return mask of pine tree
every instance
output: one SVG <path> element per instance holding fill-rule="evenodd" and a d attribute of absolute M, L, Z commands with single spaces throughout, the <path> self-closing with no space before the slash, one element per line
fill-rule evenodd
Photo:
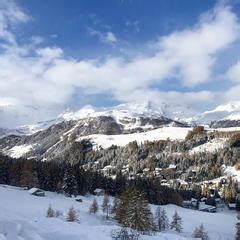
<path fill-rule="evenodd" d="M 139 238 L 139 233 L 138 233 L 135 231 L 131 229 L 129 229 L 122 227 L 124 228 L 122 228 L 118 230 L 113 230 L 111 234 L 113 240 L 138 240 Z"/>
<path fill-rule="evenodd" d="M 145 233 L 146 233 L 152 230 L 153 226 L 152 225 L 152 217 L 151 212 L 149 208 L 148 203 L 144 198 L 142 194 L 137 191 L 133 189 L 129 189 L 122 195 L 120 201 L 118 205 L 116 214 L 116 218 L 120 224 L 121 223 L 124 227 L 129 227 L 140 232 Z"/>
<path fill-rule="evenodd" d="M 230 203 L 234 197 L 233 196 L 233 192 L 231 187 L 229 185 L 225 190 L 225 197 L 224 195 L 226 202 Z"/>
<path fill-rule="evenodd" d="M 47 217 L 50 217 L 48 218 L 53 217 L 54 217 L 54 211 L 51 205 L 50 204 L 47 210 Z"/>
<path fill-rule="evenodd" d="M 63 181 L 63 190 L 64 194 L 68 197 L 71 197 L 72 195 L 76 196 L 77 194 L 77 183 L 71 167 L 68 167 L 65 173 Z"/>
<path fill-rule="evenodd" d="M 31 161 L 26 161 L 24 164 L 22 172 L 20 179 L 20 183 L 22 187 L 26 187 L 30 188 L 34 187 L 38 187 L 39 181 L 38 183 L 38 179 L 37 172 L 34 170 L 32 165 L 33 165 Z"/>
<path fill-rule="evenodd" d="M 239 240 L 240 240 L 240 223 L 239 221 L 236 225 L 236 238 L 234 239 Z"/>
<path fill-rule="evenodd" d="M 68 214 L 67 215 L 67 221 L 72 222 L 76 221 L 76 213 L 73 207 L 72 206 L 69 210 Z"/>
<path fill-rule="evenodd" d="M 195 228 L 194 232 L 193 233 L 193 237 L 196 238 L 200 238 L 202 240 L 208 240 L 209 238 L 207 232 L 205 232 L 203 224 L 202 224 L 198 227 L 200 228 Z"/>
<path fill-rule="evenodd" d="M 117 198 L 115 196 L 113 203 L 113 205 L 111 209 L 111 214 L 116 214 L 117 209 L 119 202 Z"/>
<path fill-rule="evenodd" d="M 182 230 L 182 220 L 181 218 L 175 210 L 175 213 L 174 213 L 170 227 L 170 228 L 175 230 L 177 232 L 181 232 Z"/>
<path fill-rule="evenodd" d="M 155 214 L 155 220 L 156 226 L 158 231 L 164 231 L 168 229 L 169 227 L 169 222 L 165 209 L 161 210 L 161 209 L 162 208 L 158 207 Z"/>
<path fill-rule="evenodd" d="M 89 213 L 91 213 L 96 214 L 96 213 L 98 210 L 98 204 L 95 198 L 94 199 L 91 206 L 90 205 Z"/>
<path fill-rule="evenodd" d="M 240 217 L 240 213 L 238 212 L 237 216 L 238 222 L 236 224 L 236 238 L 234 239 L 239 240 L 240 240 L 240 221 L 239 223 Z"/>
<path fill-rule="evenodd" d="M 104 197 L 102 205 L 102 210 L 106 215 L 106 219 L 110 218 L 109 217 L 110 208 L 111 208 L 109 197 L 106 193 L 104 196 Z"/>

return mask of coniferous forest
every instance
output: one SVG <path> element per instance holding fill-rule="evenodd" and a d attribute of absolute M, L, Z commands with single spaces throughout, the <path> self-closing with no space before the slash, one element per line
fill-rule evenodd
<path fill-rule="evenodd" d="M 120 172 L 117 174 L 115 179 L 104 176 L 102 173 L 94 171 L 82 169 L 78 164 L 74 165 L 63 163 L 35 161 L 36 160 L 27 160 L 22 158 L 18 159 L 14 159 L 7 156 L 0 155 L 0 184 L 6 184 L 15 186 L 26 187 L 24 188 L 38 187 L 47 191 L 52 191 L 65 194 L 67 196 L 90 193 L 93 193 L 96 188 L 100 188 L 104 189 L 106 193 L 115 196 L 120 195 L 130 187 L 132 187 L 143 193 L 145 197 L 150 203 L 159 204 L 166 204 L 171 203 L 180 205 L 183 199 L 189 199 L 196 196 L 197 192 L 188 190 L 175 190 L 165 186 L 161 186 L 160 182 L 153 178 L 142 178 L 129 179 Z"/>

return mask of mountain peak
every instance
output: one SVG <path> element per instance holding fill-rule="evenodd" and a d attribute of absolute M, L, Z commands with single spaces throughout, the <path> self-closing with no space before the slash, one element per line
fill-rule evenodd
<path fill-rule="evenodd" d="M 147 102 L 130 102 L 121 104 L 113 107 L 103 108 L 96 108 L 90 105 L 87 105 L 75 112 L 66 112 L 60 115 L 59 117 L 63 118 L 65 120 L 76 120 L 90 117 L 105 116 L 111 116 L 117 119 L 119 118 L 126 117 L 139 117 L 143 116 L 150 117 L 154 116 L 159 117 L 163 115 L 163 111 L 161 107 L 158 107 L 148 100 Z"/>
<path fill-rule="evenodd" d="M 231 102 L 228 102 L 230 103 L 220 105 L 215 108 L 212 112 L 217 111 L 224 111 L 228 112 L 237 111 L 235 110 L 239 111 L 240 109 L 240 101 L 235 101 Z"/>

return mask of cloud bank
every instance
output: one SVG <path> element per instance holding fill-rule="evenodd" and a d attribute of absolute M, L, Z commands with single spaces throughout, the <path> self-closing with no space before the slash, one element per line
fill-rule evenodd
<path fill-rule="evenodd" d="M 179 104 L 179 98 L 184 106 L 191 105 L 196 111 L 201 107 L 210 103 L 217 103 L 232 100 L 240 100 L 239 92 L 240 88 L 240 66 L 239 62 L 229 68 L 223 81 L 228 81 L 234 85 L 225 91 L 211 91 L 207 89 L 196 90 L 204 84 L 215 81 L 216 76 L 214 69 L 220 57 L 235 42 L 239 41 L 240 24 L 237 16 L 232 10 L 230 6 L 219 5 L 201 16 L 195 25 L 181 31 L 177 31 L 146 44 L 146 50 L 141 53 L 137 53 L 130 60 L 120 56 L 108 56 L 103 59 L 80 60 L 67 56 L 61 48 L 57 47 L 39 45 L 42 41 L 41 37 L 33 36 L 31 44 L 23 45 L 18 43 L 15 28 L 24 23 L 29 25 L 31 17 L 26 15 L 20 7 L 13 1 L 1 1 L 0 6 L 0 115 L 0 125 L 6 125 L 6 119 L 17 109 L 18 116 L 22 114 L 26 117 L 17 123 L 23 123 L 32 118 L 26 116 L 35 112 L 39 114 L 33 119 L 52 117 L 58 110 L 67 106 L 72 100 L 74 95 L 79 94 L 87 98 L 96 94 L 106 94 L 121 102 L 150 100 L 158 104 L 164 102 L 175 104 Z M 100 33 L 91 29 L 91 34 L 98 36 L 101 40 L 111 44 L 117 44 L 118 40 L 112 32 Z M 178 84 L 187 90 L 183 91 L 170 90 L 161 90 L 161 83 L 168 81 L 170 85 L 174 83 Z M 12 112 L 7 111 L 11 105 Z M 8 124 L 13 124 L 14 118 Z"/>

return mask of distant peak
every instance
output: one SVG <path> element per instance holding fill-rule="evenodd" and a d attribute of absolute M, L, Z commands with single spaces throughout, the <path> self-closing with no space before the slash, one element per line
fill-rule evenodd
<path fill-rule="evenodd" d="M 235 101 L 231 102 L 228 102 L 230 103 L 220 105 L 216 107 L 213 111 L 224 111 L 231 112 L 237 110 L 239 110 L 240 108 L 240 101 Z"/>

